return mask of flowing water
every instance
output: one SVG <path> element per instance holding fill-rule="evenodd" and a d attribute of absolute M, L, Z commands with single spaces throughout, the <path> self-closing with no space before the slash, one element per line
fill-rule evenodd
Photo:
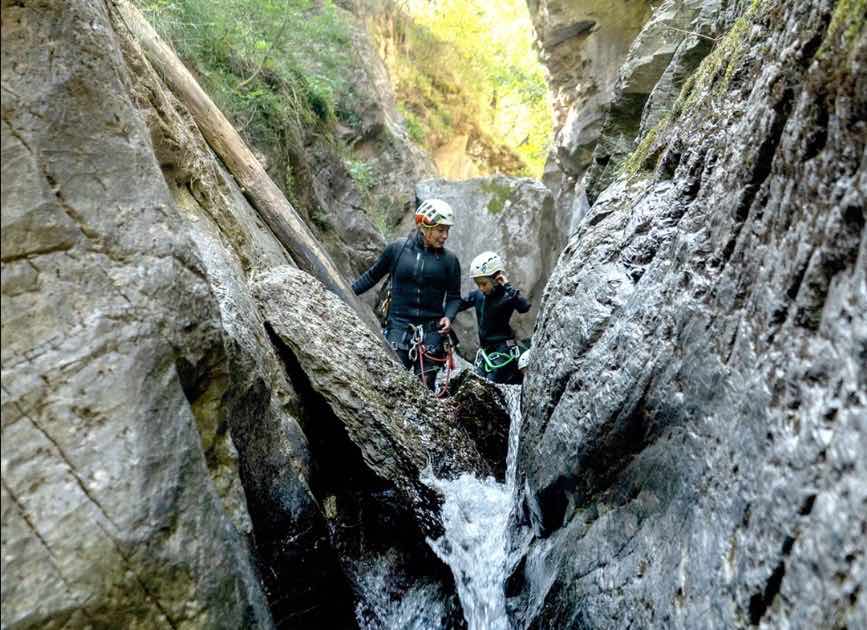
<path fill-rule="evenodd" d="M 505 386 L 504 390 L 509 407 L 511 419 L 507 465 L 505 483 L 498 483 L 493 478 L 479 479 L 468 473 L 452 480 L 439 480 L 427 471 L 422 480 L 444 496 L 442 515 L 445 532 L 440 539 L 428 541 L 435 552 L 452 570 L 469 630 L 508 630 L 510 626 L 506 612 L 504 587 L 506 575 L 507 549 L 507 529 L 514 488 L 517 450 L 520 427 L 520 386 Z"/>
<path fill-rule="evenodd" d="M 447 597 L 440 584 L 418 582 L 406 588 L 399 598 L 393 596 L 395 575 L 394 568 L 401 562 L 392 551 L 381 556 L 369 559 L 362 566 L 356 567 L 355 576 L 359 590 L 365 594 L 363 600 L 359 601 L 355 611 L 356 620 L 361 630 L 380 630 L 384 628 L 406 630 L 430 630 L 444 626 L 449 613 L 445 602 Z"/>

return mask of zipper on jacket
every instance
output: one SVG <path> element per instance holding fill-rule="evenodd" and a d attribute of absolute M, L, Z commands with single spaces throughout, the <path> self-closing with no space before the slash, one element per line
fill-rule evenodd
<path fill-rule="evenodd" d="M 416 259 L 416 270 L 415 274 L 417 289 L 417 318 L 420 319 L 421 313 L 421 271 L 423 271 L 424 264 L 423 255 L 424 251 L 418 251 Z"/>

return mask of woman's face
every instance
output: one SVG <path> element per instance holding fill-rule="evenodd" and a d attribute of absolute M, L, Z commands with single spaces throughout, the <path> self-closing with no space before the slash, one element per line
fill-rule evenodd
<path fill-rule="evenodd" d="M 480 290 L 484 295 L 489 295 L 493 291 L 494 287 L 494 283 L 491 277 L 478 277 L 473 279 Z"/>
<path fill-rule="evenodd" d="M 448 238 L 450 225 L 438 225 L 430 228 L 422 228 L 423 237 L 427 246 L 438 249 L 443 247 Z"/>

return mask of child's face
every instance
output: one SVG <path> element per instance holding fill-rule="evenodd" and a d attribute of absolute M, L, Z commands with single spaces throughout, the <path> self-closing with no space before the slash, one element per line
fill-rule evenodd
<path fill-rule="evenodd" d="M 478 277 L 473 279 L 480 290 L 484 295 L 489 295 L 494 288 L 494 283 L 491 277 Z"/>

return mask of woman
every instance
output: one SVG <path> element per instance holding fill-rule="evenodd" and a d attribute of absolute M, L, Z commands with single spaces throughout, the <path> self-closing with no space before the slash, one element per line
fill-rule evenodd
<path fill-rule="evenodd" d="M 436 375 L 446 358 L 444 343 L 461 303 L 460 288 L 461 275 L 459 262 L 456 256 L 444 248 L 454 221 L 454 211 L 447 202 L 437 199 L 429 199 L 420 204 L 415 215 L 417 231 L 408 237 L 391 243 L 372 267 L 351 285 L 355 294 L 359 295 L 369 290 L 386 274 L 390 273 L 390 299 L 384 335 L 401 359 L 405 367 L 411 367 L 431 390 L 435 389 Z M 423 345 L 427 352 L 419 352 Z"/>

